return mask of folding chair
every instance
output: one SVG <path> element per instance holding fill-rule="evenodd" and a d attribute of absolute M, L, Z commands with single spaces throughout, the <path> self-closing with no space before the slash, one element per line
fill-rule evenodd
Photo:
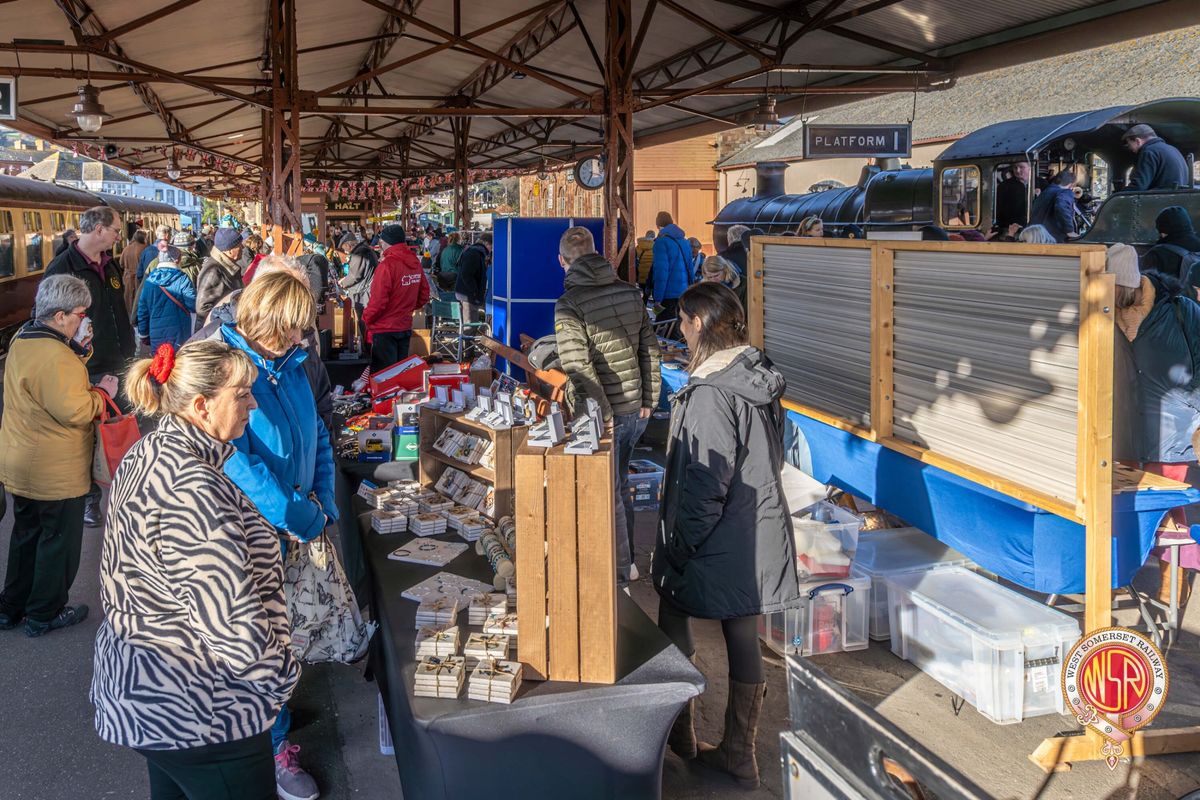
<path fill-rule="evenodd" d="M 478 351 L 478 338 L 488 333 L 487 323 L 464 322 L 462 304 L 457 300 L 438 299 L 431 301 L 431 354 L 443 355 L 460 362 L 467 358 L 473 358 Z"/>

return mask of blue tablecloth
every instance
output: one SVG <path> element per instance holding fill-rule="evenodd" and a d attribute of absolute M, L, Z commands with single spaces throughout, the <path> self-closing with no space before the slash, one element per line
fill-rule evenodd
<path fill-rule="evenodd" d="M 662 382 L 658 410 L 668 411 L 670 396 L 681 389 L 687 384 L 690 374 L 675 362 L 660 364 L 660 371 Z"/>
<path fill-rule="evenodd" d="M 1046 593 L 1079 593 L 1085 590 L 1085 531 L 1083 526 L 798 413 L 789 412 L 784 451 L 789 462 L 819 481 L 842 488 L 900 517 L 970 557 L 986 569 L 1031 590 Z M 1113 587 L 1127 586 L 1150 552 L 1158 525 L 1169 509 L 1200 502 L 1200 491 L 1142 491 L 1114 495 L 1113 534 Z"/>

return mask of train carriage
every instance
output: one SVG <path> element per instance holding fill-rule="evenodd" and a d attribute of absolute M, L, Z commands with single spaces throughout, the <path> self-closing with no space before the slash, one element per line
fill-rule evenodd
<path fill-rule="evenodd" d="M 159 223 L 178 228 L 179 214 L 174 207 L 159 202 L 75 189 L 31 179 L 0 175 L 0 354 L 6 350 L 8 341 L 17 328 L 29 318 L 38 282 L 67 229 L 78 229 L 81 213 L 97 205 L 109 206 L 118 214 L 122 234 L 114 248 L 114 255 L 119 256 L 136 226 L 152 231 Z"/>

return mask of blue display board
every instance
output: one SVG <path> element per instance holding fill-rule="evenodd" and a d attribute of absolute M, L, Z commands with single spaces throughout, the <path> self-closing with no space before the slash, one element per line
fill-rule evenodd
<path fill-rule="evenodd" d="M 493 260 L 488 279 L 487 310 L 492 320 L 492 335 L 499 341 L 515 349 L 520 349 L 520 335 L 524 334 L 535 339 L 553 333 L 554 305 L 563 292 L 564 273 L 558 261 L 558 247 L 562 234 L 571 227 L 582 226 L 591 230 L 599 248 L 603 240 L 603 218 L 528 218 L 512 217 L 498 220 L 494 223 Z M 500 358 L 496 363 L 499 370 L 523 380 L 524 373 Z"/>

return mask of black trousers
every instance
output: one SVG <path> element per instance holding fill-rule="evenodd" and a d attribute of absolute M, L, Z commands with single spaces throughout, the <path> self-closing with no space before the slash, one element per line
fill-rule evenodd
<path fill-rule="evenodd" d="M 665 338 L 678 341 L 683 339 L 679 330 L 678 315 L 678 298 L 672 299 L 665 299 L 660 302 L 663 308 L 660 318 L 662 320 L 676 320 L 666 331 L 658 331 Z"/>
<path fill-rule="evenodd" d="M 372 373 L 390 366 L 407 357 L 409 352 L 411 335 L 411 331 L 399 332 L 377 333 L 373 335 L 370 368 Z"/>
<path fill-rule="evenodd" d="M 50 622 L 67 603 L 69 591 L 79 569 L 83 528 L 84 497 L 49 501 L 36 500 L 13 495 L 14 521 L 9 548 L 4 588 L 0 598 L 0 609 L 14 619 L 24 616 L 38 622 Z"/>
<path fill-rule="evenodd" d="M 235 741 L 180 750 L 137 750 L 147 760 L 151 800 L 276 800 L 276 788 L 270 731 L 252 737 Z"/>
<path fill-rule="evenodd" d="M 721 621 L 722 631 L 726 645 L 730 679 L 740 683 L 761 683 L 765 680 L 758 637 L 758 616 L 728 618 Z M 689 615 L 660 595 L 658 618 L 658 626 L 681 651 L 690 658 L 695 652 Z"/>

